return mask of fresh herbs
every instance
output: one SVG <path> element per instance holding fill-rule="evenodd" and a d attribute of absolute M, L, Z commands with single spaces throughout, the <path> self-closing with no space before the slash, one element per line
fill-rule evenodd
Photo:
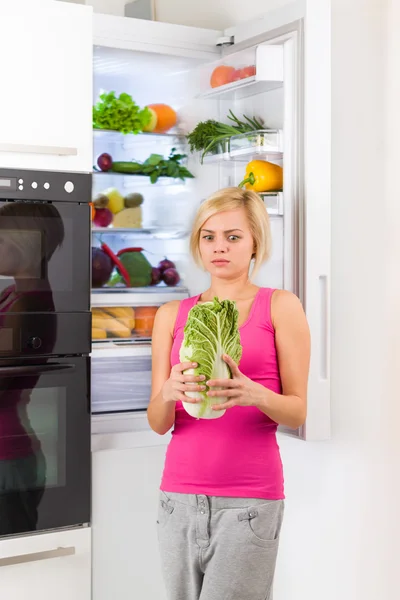
<path fill-rule="evenodd" d="M 176 149 L 172 148 L 170 155 L 166 160 L 163 155 L 156 154 L 152 154 L 142 163 L 136 161 L 124 162 L 113 162 L 111 170 L 115 172 L 136 175 L 144 175 L 149 176 L 151 183 L 155 184 L 160 177 L 166 177 L 177 178 L 183 180 L 194 177 L 186 167 L 182 166 L 181 162 L 188 155 L 176 153 Z"/>
<path fill-rule="evenodd" d="M 101 94 L 99 100 L 93 108 L 93 127 L 96 129 L 103 129 L 119 131 L 125 134 L 137 134 L 142 132 L 144 127 L 149 124 L 152 117 L 149 108 L 142 109 L 135 103 L 130 95 L 126 93 L 121 93 L 118 98 L 113 90 L 110 92 Z"/>
<path fill-rule="evenodd" d="M 206 153 L 215 151 L 222 142 L 231 136 L 246 133 L 257 130 L 263 129 L 263 123 L 255 118 L 251 119 L 244 115 L 243 116 L 244 121 L 239 120 L 230 109 L 228 117 L 234 124 L 227 124 L 213 120 L 209 120 L 198 123 L 194 130 L 187 136 L 191 152 L 202 151 L 201 160 L 202 163 Z"/>

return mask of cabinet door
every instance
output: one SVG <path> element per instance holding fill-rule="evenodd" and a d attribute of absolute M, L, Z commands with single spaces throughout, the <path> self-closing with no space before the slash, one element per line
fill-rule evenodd
<path fill-rule="evenodd" d="M 28 594 L 31 600 L 91 600 L 91 528 L 80 529 L 46 534 L 40 534 L 18 538 L 0 540 L 0 567 L 1 597 L 13 600 L 25 600 Z"/>
<path fill-rule="evenodd" d="M 75 171 L 92 171 L 92 7 L 45 0 L 14 0 L 0 3 L 0 19 L 2 26 L 2 33 L 0 37 L 0 53 L 2 57 L 2 93 L 0 97 L 0 164 L 4 167 Z"/>
<path fill-rule="evenodd" d="M 92 516 L 93 538 L 93 599 L 98 600 L 123 599 L 128 597 L 143 600 L 166 600 L 159 561 L 156 525 L 159 488 L 166 447 L 158 446 L 93 452 L 93 495 Z"/>

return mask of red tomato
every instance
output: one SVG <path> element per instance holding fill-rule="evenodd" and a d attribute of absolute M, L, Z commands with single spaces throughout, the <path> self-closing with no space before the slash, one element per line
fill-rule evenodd
<path fill-rule="evenodd" d="M 241 79 L 243 79 L 257 75 L 256 74 L 256 68 L 253 64 L 252 66 L 248 66 L 240 70 L 241 75 Z"/>
<path fill-rule="evenodd" d="M 232 81 L 232 77 L 235 70 L 233 67 L 223 65 L 219 65 L 221 66 L 216 67 L 212 73 L 210 81 L 210 84 L 212 88 L 218 87 L 229 83 Z"/>

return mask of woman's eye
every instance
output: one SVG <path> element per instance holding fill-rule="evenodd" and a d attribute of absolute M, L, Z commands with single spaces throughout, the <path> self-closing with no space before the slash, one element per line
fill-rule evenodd
<path fill-rule="evenodd" d="M 239 236 L 234 235 L 230 235 L 232 236 L 229 236 L 229 240 L 232 241 L 236 241 L 240 239 Z"/>
<path fill-rule="evenodd" d="M 205 235 L 207 236 L 203 236 L 203 240 L 204 239 L 208 241 L 212 240 L 213 239 L 211 235 Z"/>

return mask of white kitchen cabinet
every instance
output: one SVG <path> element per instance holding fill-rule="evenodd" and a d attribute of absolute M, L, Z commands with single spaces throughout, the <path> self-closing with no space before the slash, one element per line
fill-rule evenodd
<path fill-rule="evenodd" d="M 30 600 L 91 600 L 91 528 L 83 528 L 72 530 L 40 534 L 0 540 L 0 582 L 1 598 L 9 600 L 25 600 L 29 596 Z"/>
<path fill-rule="evenodd" d="M 47 0 L 14 0 L 0 3 L 0 21 L 2 25 L 2 33 L 0 37 L 0 53 L 2 57 L 2 93 L 0 99 L 0 165 L 4 167 L 92 172 L 92 52 L 92 7 Z"/>
<path fill-rule="evenodd" d="M 159 487 L 166 447 L 164 444 L 150 447 L 142 447 L 100 451 L 93 452 L 93 511 L 92 515 L 93 543 L 93 600 L 121 599 L 130 597 L 142 600 L 165 600 L 165 596 L 159 561 L 156 525 Z M 136 435 L 133 431 L 130 435 L 132 440 Z M 117 434 L 113 438 L 116 442 Z"/>

